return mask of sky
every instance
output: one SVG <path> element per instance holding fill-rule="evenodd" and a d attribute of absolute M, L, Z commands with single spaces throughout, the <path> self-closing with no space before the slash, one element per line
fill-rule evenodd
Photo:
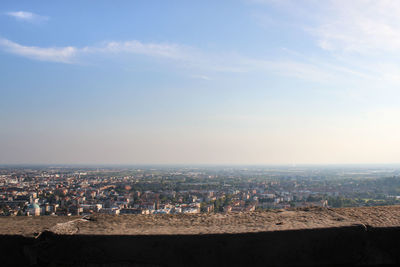
<path fill-rule="evenodd" d="M 400 0 L 324 0 L 244 0 L 198 1 L 152 0 L 144 1 L 112 0 L 24 1 L 2 0 L 0 4 L 0 164 L 290 164 L 323 164 L 400 163 Z"/>

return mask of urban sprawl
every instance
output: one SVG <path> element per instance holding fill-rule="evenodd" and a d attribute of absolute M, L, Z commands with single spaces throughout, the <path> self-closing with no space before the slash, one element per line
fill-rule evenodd
<path fill-rule="evenodd" d="M 266 209 L 281 209 L 316 206 L 325 207 L 368 206 L 400 204 L 400 168 L 392 167 L 351 167 L 347 166 L 313 167 L 225 167 L 171 167 L 167 166 L 157 167 L 100 167 L 2 166 L 0 170 L 0 216 L 42 216 L 46 215 L 59 216 L 81 215 L 97 213 L 110 214 L 158 214 L 216 212 L 248 212 Z"/>

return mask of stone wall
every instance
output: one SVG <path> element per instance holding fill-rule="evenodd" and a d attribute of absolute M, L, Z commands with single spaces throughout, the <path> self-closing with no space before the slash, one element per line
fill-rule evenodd
<path fill-rule="evenodd" d="M 37 238 L 14 235 L 0 235 L 1 266 L 8 266 L 324 266 L 357 265 L 365 266 L 400 265 L 400 227 L 381 228 L 366 227 L 362 225 L 344 227 L 251 233 L 231 234 L 179 235 L 143 235 L 139 236 L 123 235 L 57 235 L 51 232 L 44 232 Z"/>

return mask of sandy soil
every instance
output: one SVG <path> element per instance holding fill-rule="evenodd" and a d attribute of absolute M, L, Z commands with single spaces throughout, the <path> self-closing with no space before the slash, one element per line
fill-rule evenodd
<path fill-rule="evenodd" d="M 384 207 L 342 208 L 337 209 L 313 208 L 242 213 L 200 214 L 150 215 L 122 215 L 118 216 L 104 215 L 94 215 L 88 220 L 77 217 L 54 217 L 50 216 L 34 217 L 0 217 L 0 234 L 16 234 L 28 236 L 36 235 L 46 229 L 56 233 L 61 234 L 137 235 L 168 234 L 197 234 L 220 233 L 235 233 L 317 228 L 336 227 L 359 224 L 377 227 L 400 226 L 400 206 L 386 206 Z"/>

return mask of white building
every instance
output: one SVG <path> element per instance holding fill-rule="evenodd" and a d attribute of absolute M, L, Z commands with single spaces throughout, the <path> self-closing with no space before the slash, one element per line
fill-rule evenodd
<path fill-rule="evenodd" d="M 32 203 L 28 205 L 27 211 L 27 215 L 30 216 L 40 216 L 41 210 L 40 206 L 39 205 L 35 203 Z"/>

